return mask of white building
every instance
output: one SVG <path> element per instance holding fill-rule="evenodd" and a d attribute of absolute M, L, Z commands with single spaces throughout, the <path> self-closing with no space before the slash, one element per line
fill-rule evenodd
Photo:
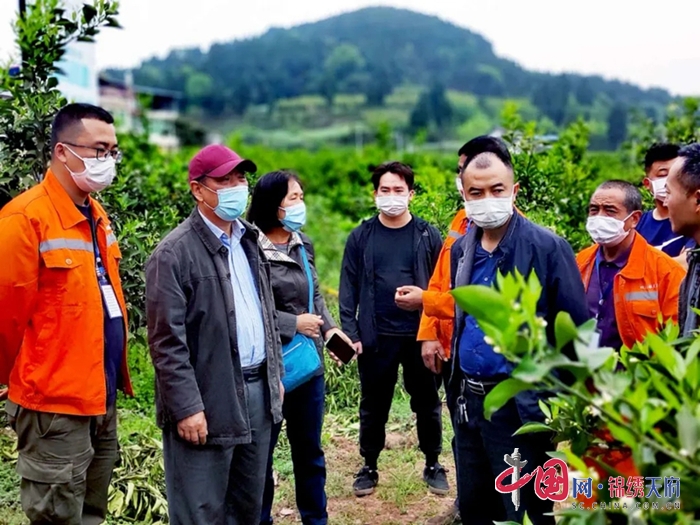
<path fill-rule="evenodd" d="M 142 129 L 142 116 L 147 120 L 150 141 L 160 147 L 167 150 L 173 150 L 179 148 L 179 142 L 175 128 L 175 124 L 179 116 L 179 107 L 182 96 L 179 92 L 134 85 L 128 77 L 126 81 L 119 81 L 100 76 L 99 81 L 99 105 L 111 113 L 115 118 L 117 126 L 120 131 L 136 131 Z"/>

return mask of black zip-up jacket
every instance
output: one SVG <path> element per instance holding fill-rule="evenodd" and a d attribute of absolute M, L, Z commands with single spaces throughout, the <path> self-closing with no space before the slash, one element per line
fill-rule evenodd
<path fill-rule="evenodd" d="M 355 342 L 360 341 L 365 349 L 376 347 L 377 339 L 375 308 L 374 244 L 372 239 L 380 217 L 376 216 L 365 221 L 351 232 L 345 247 L 341 271 L 339 295 L 340 318 L 343 331 Z M 438 230 L 426 221 L 414 215 L 412 219 L 415 255 L 414 264 L 415 285 L 423 289 L 427 288 L 442 245 L 442 239 Z"/>
<path fill-rule="evenodd" d="M 585 291 L 572 248 L 567 241 L 545 228 L 535 224 L 516 213 L 511 220 L 505 235 L 499 245 L 502 256 L 497 262 L 498 272 L 504 274 L 513 273 L 516 269 L 526 278 L 534 271 L 542 286 L 542 293 L 537 306 L 537 314 L 547 320 L 547 333 L 549 341 L 554 344 L 555 319 L 559 312 L 568 312 L 578 327 L 590 318 L 586 304 Z M 451 280 L 452 288 L 469 285 L 476 246 L 483 232 L 482 228 L 472 227 L 465 235 L 455 242 L 451 250 Z M 450 388 L 458 389 L 462 375 L 459 361 L 459 342 L 464 326 L 464 312 L 456 305 L 452 349 L 453 360 Z M 542 395 L 534 391 L 525 391 L 514 397 L 522 421 L 541 421 L 544 417 L 537 403 Z"/>

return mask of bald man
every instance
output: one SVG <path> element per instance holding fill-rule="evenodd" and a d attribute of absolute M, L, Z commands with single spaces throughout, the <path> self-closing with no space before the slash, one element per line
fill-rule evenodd
<path fill-rule="evenodd" d="M 503 459 L 518 449 L 522 461 L 527 461 L 521 475 L 531 472 L 549 459 L 546 453 L 556 448 L 546 434 L 513 435 L 524 423 L 545 419 L 538 405 L 541 394 L 533 391 L 522 392 L 496 412 L 488 422 L 484 417 L 484 398 L 495 386 L 509 378 L 515 366 L 485 342 L 483 333 L 472 316 L 456 307 L 452 354 L 452 371 L 449 387 L 465 410 L 455 410 L 454 421 L 460 514 L 473 525 L 484 525 L 506 520 L 521 523 L 526 512 L 535 525 L 554 524 L 553 517 L 544 515 L 552 510 L 552 501 L 542 501 L 535 495 L 532 482 L 520 489 L 521 504 L 515 509 L 510 493 L 502 495 L 495 490 L 495 478 L 510 466 Z M 453 288 L 468 285 L 492 286 L 498 272 L 505 274 L 517 271 L 528 277 L 534 270 L 544 287 L 536 310 L 548 323 L 548 337 L 553 338 L 554 320 L 559 312 L 567 311 L 577 325 L 588 320 L 584 291 L 572 249 L 564 239 L 514 213 L 514 203 L 519 187 L 515 182 L 511 156 L 503 142 L 495 138 L 484 136 L 475 138 L 465 146 L 466 161 L 461 173 L 466 212 L 472 225 L 466 234 L 453 245 L 451 255 L 451 283 Z"/>

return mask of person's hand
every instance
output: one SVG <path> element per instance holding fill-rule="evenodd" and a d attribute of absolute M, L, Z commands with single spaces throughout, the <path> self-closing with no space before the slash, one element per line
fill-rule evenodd
<path fill-rule="evenodd" d="M 439 374 L 442 368 L 441 363 L 446 361 L 445 353 L 443 348 L 439 341 L 434 340 L 432 341 L 423 341 L 421 348 L 421 353 L 424 364 L 429 370 L 435 374 Z"/>
<path fill-rule="evenodd" d="M 280 379 L 279 386 L 280 394 L 280 398 L 281 402 L 284 402 L 285 390 L 283 382 Z"/>
<path fill-rule="evenodd" d="M 320 327 L 324 324 L 321 316 L 310 314 L 302 314 L 297 316 L 297 332 L 310 337 L 320 337 Z"/>
<path fill-rule="evenodd" d="M 354 348 L 357 356 L 361 355 L 363 351 L 362 343 L 359 341 L 355 343 L 351 343 Z"/>
<path fill-rule="evenodd" d="M 208 434 L 207 423 L 204 412 L 202 411 L 177 422 L 178 433 L 181 438 L 193 444 L 197 444 L 204 445 Z"/>
<path fill-rule="evenodd" d="M 0 388 L 0 401 L 3 401 L 7 399 L 8 397 L 9 388 Z"/>
<path fill-rule="evenodd" d="M 355 346 L 347 335 L 338 328 L 334 327 L 327 331 L 325 335 L 325 341 L 328 341 L 335 333 L 349 345 L 355 349 Z M 343 366 L 343 363 L 329 348 L 328 353 L 333 361 L 339 366 Z M 355 357 L 352 358 L 355 359 Z"/>
<path fill-rule="evenodd" d="M 423 296 L 423 290 L 416 286 L 403 286 L 396 289 L 395 302 L 398 307 L 404 310 L 411 311 L 419 310 L 422 306 Z"/>

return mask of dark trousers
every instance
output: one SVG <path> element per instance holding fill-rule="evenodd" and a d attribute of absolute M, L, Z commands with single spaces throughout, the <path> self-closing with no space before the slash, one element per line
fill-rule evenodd
<path fill-rule="evenodd" d="M 534 492 L 534 478 L 520 490 L 521 504 L 517 512 L 509 494 L 501 494 L 495 490 L 495 478 L 510 466 L 504 462 L 504 454 L 512 455 L 515 448 L 519 448 L 522 460 L 527 460 L 527 465 L 521 469 L 521 475 L 532 471 L 549 459 L 547 452 L 556 449 L 548 435 L 540 433 L 512 436 L 522 425 L 515 402 L 511 400 L 487 421 L 483 416 L 484 397 L 467 391 L 464 395 L 467 401 L 468 422 L 462 423 L 453 418 L 455 437 L 459 506 L 462 519 L 471 525 L 492 525 L 494 521 L 510 521 L 522 523 L 525 511 L 535 525 L 555 525 L 554 517 L 542 515 L 552 511 L 553 502 L 540 500 Z"/>
<path fill-rule="evenodd" d="M 325 487 L 326 475 L 325 457 L 321 445 L 321 436 L 324 412 L 325 383 L 323 375 L 319 375 L 285 395 L 283 410 L 286 426 L 287 436 L 290 444 L 294 474 L 296 499 L 297 507 L 304 525 L 325 525 L 328 521 Z M 267 467 L 267 472 L 260 524 L 266 525 L 273 523 L 272 514 L 272 506 L 274 497 L 273 464 L 273 454 L 281 429 L 281 423 L 273 427 Z"/>
<path fill-rule="evenodd" d="M 20 496 L 23 510 L 32 524 L 95 525 L 103 523 L 107 514 L 108 491 L 113 469 L 118 458 L 117 419 L 116 406 L 112 405 L 104 416 L 87 417 L 38 412 L 20 407 L 8 401 L 6 408 L 18 437 L 18 456 L 17 471 L 21 477 Z"/>
<path fill-rule="evenodd" d="M 451 359 L 443 363 L 443 364 L 440 378 L 444 387 L 446 399 L 446 403 L 450 418 L 450 422 L 454 425 L 455 410 L 456 400 L 459 394 L 456 388 L 450 388 L 450 379 L 452 372 L 453 361 Z M 455 475 L 457 482 L 457 495 L 454 503 L 455 507 L 459 508 L 459 466 L 456 460 L 456 443 L 455 430 L 453 427 L 453 436 L 451 440 L 451 447 L 453 455 L 455 459 Z"/>
<path fill-rule="evenodd" d="M 421 355 L 421 345 L 412 336 L 389 336 L 379 335 L 378 340 L 378 348 L 366 348 L 358 359 L 361 388 L 360 415 L 360 453 L 371 467 L 376 462 L 385 444 L 385 428 L 388 418 L 398 377 L 399 364 L 403 366 L 404 384 L 409 395 L 411 408 L 417 417 L 417 430 L 420 449 L 429 461 L 436 461 L 441 451 L 442 439 L 441 404 L 438 390 L 439 386 L 438 378 L 424 366 Z"/>
<path fill-rule="evenodd" d="M 165 465 L 166 488 L 171 525 L 199 525 L 206 524 L 229 525 L 251 525 L 257 523 L 260 517 L 265 478 L 265 469 L 268 457 L 272 422 L 269 406 L 267 379 L 260 378 L 244 384 L 251 432 L 251 443 L 232 446 L 208 445 L 193 445 L 181 439 L 175 427 L 166 427 L 163 432 L 163 450 Z"/>

